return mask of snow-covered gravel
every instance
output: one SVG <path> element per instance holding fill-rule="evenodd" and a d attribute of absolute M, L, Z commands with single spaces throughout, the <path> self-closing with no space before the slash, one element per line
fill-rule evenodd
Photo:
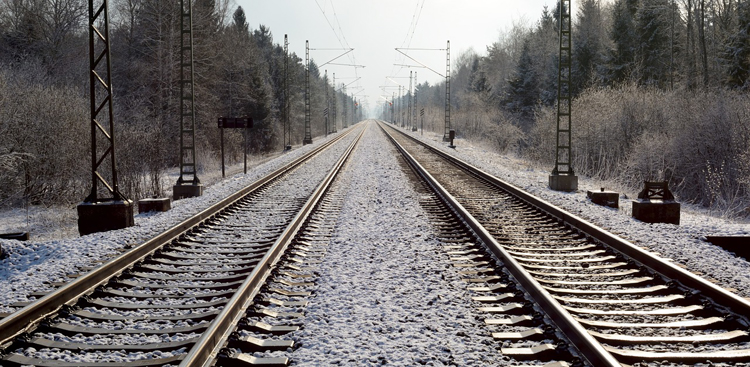
<path fill-rule="evenodd" d="M 306 365 L 333 364 L 348 365 L 385 363 L 391 365 L 433 364 L 491 365 L 503 362 L 496 345 L 470 305 L 465 283 L 451 273 L 444 273 L 449 264 L 417 200 L 418 196 L 396 164 L 394 151 L 375 127 L 370 126 L 342 181 L 348 185 L 346 201 L 324 262 L 319 265 L 316 294 L 305 311 L 305 327 L 294 336 L 302 343 L 290 356 Z M 619 210 L 596 206 L 586 199 L 585 191 L 600 188 L 602 183 L 579 177 L 579 193 L 561 193 L 547 189 L 548 172 L 516 158 L 492 152 L 458 138 L 456 150 L 448 149 L 437 135 L 426 135 L 424 140 L 478 167 L 644 247 L 715 279 L 724 287 L 736 289 L 741 296 L 750 297 L 750 263 L 702 240 L 707 235 L 750 235 L 750 225 L 708 216 L 704 210 L 684 206 L 680 226 L 642 223 L 630 218 L 631 202 L 621 197 Z M 61 281 L 78 266 L 92 265 L 127 245 L 140 243 L 299 156 L 325 140 L 319 139 L 311 146 L 301 147 L 259 166 L 246 175 L 238 174 L 206 189 L 203 197 L 175 201 L 170 212 L 137 216 L 134 228 L 85 236 L 78 239 L 22 242 L 2 241 L 3 248 L 10 256 L 0 261 L 0 312 L 11 309 L 10 303 L 25 300 L 31 292 L 52 289 L 45 282 Z M 72 360 L 88 357 L 61 352 L 58 358 Z M 115 360 L 132 360 L 134 356 L 109 356 Z M 139 315 L 138 311 L 122 311 L 122 314 Z M 99 359 L 99 353 L 91 351 L 91 359 Z"/>
<path fill-rule="evenodd" d="M 397 153 L 376 126 L 372 123 L 351 159 L 336 191 L 345 196 L 335 233 L 326 252 L 326 257 L 316 271 L 316 289 L 302 321 L 304 328 L 293 335 L 300 345 L 290 356 L 296 365 L 370 365 L 381 364 L 402 366 L 421 365 L 502 365 L 503 357 L 499 355 L 497 345 L 471 305 L 466 283 L 451 271 L 450 262 L 418 201 L 419 196 L 397 164 Z"/>
<path fill-rule="evenodd" d="M 205 189 L 204 196 L 174 201 L 169 212 L 139 214 L 135 216 L 135 226 L 121 230 L 92 234 L 73 239 L 22 242 L 5 240 L 0 240 L 0 245 L 6 254 L 0 261 L 0 312 L 9 312 L 16 308 L 8 306 L 16 302 L 31 300 L 28 296 L 31 292 L 48 291 L 55 289 L 48 282 L 62 282 L 69 281 L 65 274 L 75 272 L 77 267 L 96 266 L 98 261 L 118 254 L 117 250 L 129 245 L 141 243 L 197 213 L 291 161 L 310 151 L 327 140 L 320 138 L 314 144 L 304 146 L 286 153 L 278 158 L 262 164 L 245 174 L 237 174 Z M 354 136 L 346 137 L 341 144 L 348 144 Z"/>
<path fill-rule="evenodd" d="M 742 297 L 750 297 L 750 262 L 704 240 L 706 236 L 717 235 L 750 236 L 750 223 L 740 222 L 709 216 L 707 210 L 688 205 L 682 205 L 680 225 L 643 223 L 632 218 L 632 199 L 627 199 L 621 193 L 619 210 L 593 204 L 586 196 L 586 190 L 598 190 L 604 185 L 598 181 L 579 176 L 579 190 L 573 193 L 557 192 L 548 188 L 548 178 L 550 171 L 539 168 L 521 159 L 492 152 L 481 145 L 461 139 L 455 139 L 456 150 L 449 148 L 442 141 L 442 136 L 427 133 L 423 136 L 417 132 L 409 133 L 414 136 L 491 174 L 532 194 L 556 205 L 652 252 L 686 266 L 689 271 L 702 273 L 704 277 L 715 279 L 719 285 L 734 291 Z M 637 197 L 637 193 L 626 193 L 629 198 Z"/>

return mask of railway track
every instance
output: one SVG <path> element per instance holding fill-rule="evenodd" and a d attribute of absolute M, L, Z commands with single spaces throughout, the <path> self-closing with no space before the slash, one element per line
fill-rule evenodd
<path fill-rule="evenodd" d="M 527 308 L 521 317 L 487 318 L 487 325 L 533 319 L 537 320 L 520 331 L 494 335 L 500 340 L 522 340 L 525 336 L 558 334 L 543 326 L 543 319 L 550 320 L 568 341 L 539 344 L 533 352 L 557 350 L 553 358 L 560 358 L 567 347 L 575 346 L 578 352 L 593 366 L 618 366 L 622 364 L 667 366 L 724 363 L 728 365 L 744 365 L 750 361 L 750 338 L 748 331 L 750 308 L 748 301 L 664 259 L 659 258 L 579 218 L 420 142 L 396 129 L 380 123 L 409 163 L 440 197 L 441 204 L 427 203 L 434 215 L 445 218 L 454 213 L 461 218 L 459 223 L 450 218 L 448 226 L 463 226 L 483 242 L 492 256 L 488 256 L 459 237 L 458 243 L 447 248 L 458 264 L 482 282 L 493 279 L 502 286 L 485 286 L 474 288 L 487 294 L 474 299 L 497 304 L 482 310 L 502 312 L 511 309 Z M 535 305 L 524 304 L 522 293 L 506 286 L 515 282 Z M 498 270 L 491 257 L 497 258 L 504 270 Z M 546 316 L 532 313 L 536 307 Z"/>
<path fill-rule="evenodd" d="M 235 340 L 232 332 L 238 323 L 248 328 L 246 315 L 260 312 L 275 314 L 267 308 L 256 307 L 253 300 L 287 248 L 308 232 L 322 198 L 362 135 L 361 127 L 340 136 L 149 241 L 133 248 L 114 259 L 66 284 L 0 321 L 0 342 L 3 346 L 2 365 L 73 366 L 140 366 L 163 365 L 201 366 L 215 363 L 216 359 L 229 364 L 249 360 L 255 363 L 276 365 L 289 363 L 276 358 L 258 360 L 245 354 L 233 355 L 220 351 L 230 341 L 260 348 L 285 346 L 288 342 L 255 338 Z M 285 305 L 290 302 L 269 298 L 262 302 Z"/>

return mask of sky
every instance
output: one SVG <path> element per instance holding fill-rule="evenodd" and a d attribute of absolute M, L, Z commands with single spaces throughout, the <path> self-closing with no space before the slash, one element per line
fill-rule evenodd
<path fill-rule="evenodd" d="M 283 44 L 284 34 L 288 35 L 290 51 L 305 59 L 305 40 L 310 42 L 310 57 L 319 65 L 337 57 L 352 47 L 354 51 L 332 62 L 365 67 L 326 65 L 320 71 L 327 70 L 331 79 L 335 73 L 337 85 L 353 83 L 347 87 L 348 94 L 354 94 L 374 116 L 377 105 L 385 101 L 381 96 L 398 92 L 398 82 L 408 88 L 410 71 L 417 72 L 417 83 L 429 82 L 434 83 L 444 80 L 446 66 L 446 46 L 449 39 L 452 64 L 462 52 L 472 49 L 480 54 L 485 54 L 487 46 L 498 40 L 501 32 L 508 30 L 517 22 L 529 24 L 537 21 L 545 5 L 553 9 L 556 0 L 305 0 L 235 0 L 236 6 L 242 6 L 251 29 L 257 29 L 262 23 L 273 33 L 274 43 Z M 394 64 L 419 66 L 415 62 L 398 53 L 394 48 L 417 48 L 434 50 L 404 50 L 407 54 L 434 71 L 423 68 L 396 66 Z"/>

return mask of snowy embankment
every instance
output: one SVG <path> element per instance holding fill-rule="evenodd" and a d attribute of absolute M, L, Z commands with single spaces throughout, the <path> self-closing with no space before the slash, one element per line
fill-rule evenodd
<path fill-rule="evenodd" d="M 247 175 L 240 173 L 206 188 L 202 197 L 174 201 L 169 212 L 139 214 L 135 216 L 135 226 L 121 230 L 92 234 L 72 239 L 21 242 L 17 241 L 0 240 L 0 244 L 6 255 L 0 262 L 0 312 L 8 312 L 16 308 L 8 307 L 15 302 L 33 300 L 29 295 L 34 292 L 49 291 L 53 289 L 49 282 L 69 281 L 65 274 L 75 273 L 78 267 L 97 266 L 97 262 L 117 254 L 119 250 L 127 246 L 142 243 L 169 228 L 216 203 L 231 194 L 304 154 L 327 140 L 319 138 L 314 144 L 300 147 L 262 164 L 249 171 Z M 344 139 L 349 142 L 354 136 Z"/>
<path fill-rule="evenodd" d="M 718 285 L 731 290 L 743 297 L 750 298 L 750 262 L 704 240 L 708 236 L 750 236 L 750 224 L 709 216 L 708 211 L 682 204 L 680 225 L 643 223 L 632 218 L 632 198 L 636 197 L 636 193 L 620 196 L 620 209 L 614 209 L 593 204 L 586 196 L 586 190 L 600 190 L 602 182 L 579 176 L 579 188 L 577 192 L 571 193 L 552 191 L 548 186 L 548 177 L 551 170 L 542 170 L 523 160 L 489 151 L 480 145 L 461 139 L 455 139 L 456 150 L 449 148 L 442 141 L 442 136 L 430 133 L 423 136 L 416 132 L 410 134 L 491 174 L 530 193 L 564 209 L 662 257 L 672 259 L 675 263 L 684 265 L 689 270 L 716 281 Z"/>

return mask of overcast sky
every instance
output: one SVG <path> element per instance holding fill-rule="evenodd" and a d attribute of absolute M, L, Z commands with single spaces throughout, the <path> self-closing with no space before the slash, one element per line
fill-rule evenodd
<path fill-rule="evenodd" d="M 335 63 L 364 65 L 364 68 L 328 65 L 321 68 L 321 73 L 327 68 L 330 78 L 334 72 L 338 82 L 351 83 L 356 75 L 362 78 L 347 88 L 347 92 L 353 93 L 374 110 L 384 93 L 380 86 L 397 86 L 385 76 L 406 77 L 393 80 L 408 86 L 409 71 L 417 72 L 419 82 L 438 82 L 442 77 L 424 68 L 404 68 L 393 64 L 416 64 L 400 55 L 394 48 L 413 48 L 446 49 L 446 41 L 450 40 L 452 62 L 463 51 L 473 49 L 480 54 L 485 54 L 486 46 L 496 41 L 503 30 L 507 30 L 516 22 L 532 23 L 538 20 L 545 5 L 552 9 L 556 0 L 304 0 L 235 0 L 244 10 L 251 29 L 257 29 L 260 23 L 270 28 L 276 43 L 283 44 L 284 34 L 289 36 L 290 51 L 305 59 L 305 41 L 309 40 L 311 49 L 354 48 L 352 53 L 339 59 Z M 441 74 L 445 73 L 446 51 L 406 51 L 415 59 Z M 311 57 L 319 65 L 339 56 L 344 51 L 312 50 Z M 398 89 L 388 89 L 388 95 Z"/>

